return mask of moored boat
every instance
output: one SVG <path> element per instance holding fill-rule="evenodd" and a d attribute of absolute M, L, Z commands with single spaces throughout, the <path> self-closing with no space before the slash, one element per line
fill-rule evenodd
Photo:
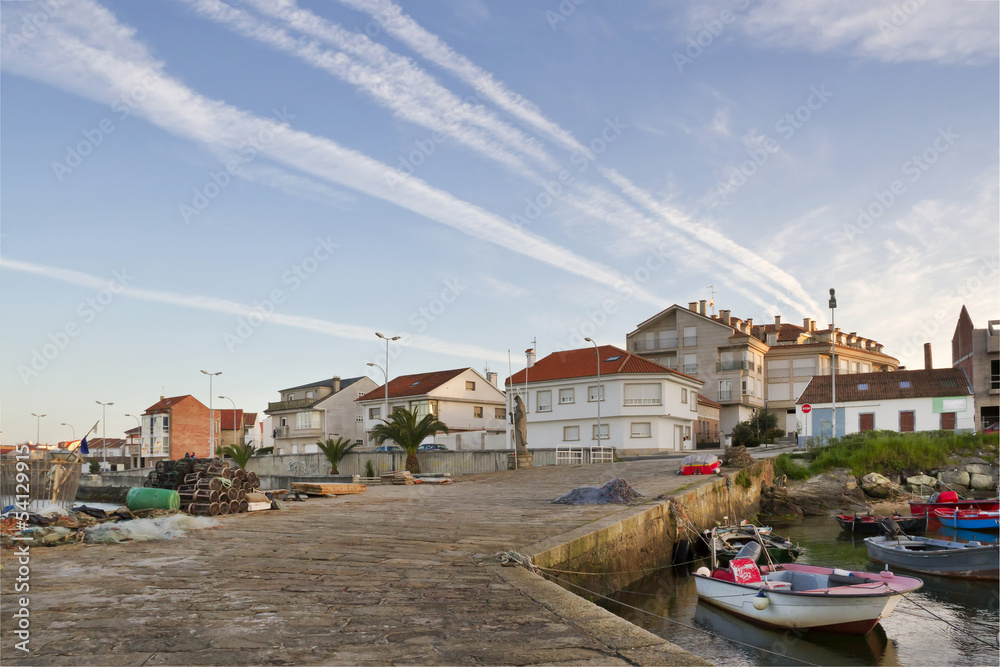
<path fill-rule="evenodd" d="M 684 457 L 676 474 L 689 475 L 717 474 L 721 466 L 721 462 L 716 455 L 702 453 L 691 455 Z"/>
<path fill-rule="evenodd" d="M 958 494 L 952 491 L 945 491 L 931 495 L 926 501 L 915 501 L 909 503 L 911 515 L 929 515 L 933 517 L 934 511 L 938 509 L 953 510 L 957 509 L 964 510 L 974 510 L 987 511 L 1000 510 L 1000 499 L 996 498 L 988 499 L 958 499 Z"/>
<path fill-rule="evenodd" d="M 904 594 L 917 590 L 924 584 L 920 579 L 895 575 L 888 571 L 872 573 L 793 563 L 757 567 L 751 547 L 756 546 L 759 556 L 759 545 L 748 545 L 741 557 L 734 558 L 728 568 L 711 571 L 702 567 L 694 576 L 699 599 L 754 623 L 768 627 L 798 629 L 861 635 L 867 634 L 882 619 L 890 615 Z"/>
<path fill-rule="evenodd" d="M 879 534 L 879 525 L 887 517 L 867 515 L 845 515 L 836 515 L 837 522 L 845 532 L 873 535 Z M 893 514 L 890 518 L 894 520 L 904 532 L 911 534 L 919 534 L 925 532 L 927 527 L 927 516 L 904 517 Z"/>
<path fill-rule="evenodd" d="M 964 530 L 997 531 L 1000 527 L 1000 511 L 953 510 L 936 509 L 933 514 L 942 525 L 951 528 L 956 528 Z"/>
<path fill-rule="evenodd" d="M 1000 544 L 983 544 L 979 541 L 956 542 L 917 536 L 896 535 L 864 538 L 865 544 L 870 558 L 874 561 L 895 567 L 925 574 L 973 579 L 1000 580 Z"/>
<path fill-rule="evenodd" d="M 710 549 L 714 550 L 718 564 L 727 565 L 731 559 L 735 557 L 746 544 L 761 542 L 766 548 L 768 561 L 772 563 L 787 563 L 794 562 L 803 552 L 802 548 L 781 536 L 772 534 L 770 527 L 757 527 L 751 525 L 725 526 L 717 528 L 713 531 L 705 531 L 706 540 L 708 540 Z"/>

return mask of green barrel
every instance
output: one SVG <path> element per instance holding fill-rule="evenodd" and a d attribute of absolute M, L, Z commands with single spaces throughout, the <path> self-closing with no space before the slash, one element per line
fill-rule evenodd
<path fill-rule="evenodd" d="M 138 487 L 134 487 L 129 490 L 126 499 L 126 506 L 131 511 L 150 509 L 180 509 L 180 497 L 177 491 L 167 489 Z"/>

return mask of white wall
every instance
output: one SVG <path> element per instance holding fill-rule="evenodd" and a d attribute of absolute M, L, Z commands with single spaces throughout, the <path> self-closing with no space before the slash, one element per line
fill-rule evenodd
<path fill-rule="evenodd" d="M 837 402 L 838 416 L 843 408 L 845 434 L 859 432 L 860 413 L 873 413 L 875 417 L 874 430 L 884 430 L 899 431 L 899 412 L 904 411 L 915 411 L 914 431 L 926 431 L 941 430 L 941 414 L 934 411 L 934 398 L 908 398 L 890 400 L 842 403 Z M 947 410 L 956 412 L 956 431 L 975 429 L 975 416 L 972 397 L 959 397 L 964 404 L 964 410 Z M 802 405 L 798 405 L 796 415 L 800 423 L 804 425 L 803 434 L 808 436 L 819 435 L 820 423 L 814 424 L 813 413 L 806 414 L 802 413 Z M 812 409 L 829 409 L 832 405 L 827 404 L 812 404 Z M 842 429 L 838 423 L 838 432 Z"/>

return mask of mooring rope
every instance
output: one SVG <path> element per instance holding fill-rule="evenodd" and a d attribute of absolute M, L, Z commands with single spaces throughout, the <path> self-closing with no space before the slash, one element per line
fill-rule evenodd
<path fill-rule="evenodd" d="M 536 574 L 542 575 L 540 568 L 534 564 L 530 555 L 520 553 L 512 549 L 505 552 L 498 552 L 496 556 L 501 566 L 506 567 L 512 567 L 521 566 Z"/>

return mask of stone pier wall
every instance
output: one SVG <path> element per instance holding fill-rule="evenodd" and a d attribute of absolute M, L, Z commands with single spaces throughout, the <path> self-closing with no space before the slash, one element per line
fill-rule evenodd
<path fill-rule="evenodd" d="M 678 533 L 675 519 L 670 508 L 669 499 L 663 498 L 653 505 L 641 508 L 634 514 L 623 520 L 596 523 L 557 537 L 537 543 L 526 549 L 538 566 L 566 571 L 559 578 L 588 587 L 595 583 L 615 589 L 621 588 L 641 578 L 646 572 L 670 563 Z M 681 490 L 671 496 L 699 531 L 719 523 L 736 522 L 743 519 L 751 520 L 759 508 L 761 488 L 773 482 L 773 469 L 771 460 L 761 460 L 745 469 L 746 475 L 734 473 L 725 478 L 718 475 L 705 483 L 705 478 L 694 477 L 692 481 L 696 488 Z M 695 539 L 690 534 L 682 533 L 679 538 Z M 573 572 L 589 573 L 574 576 Z"/>

